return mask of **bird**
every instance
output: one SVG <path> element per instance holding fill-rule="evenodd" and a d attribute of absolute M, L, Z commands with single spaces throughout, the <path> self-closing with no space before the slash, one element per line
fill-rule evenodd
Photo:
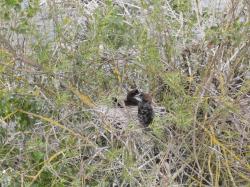
<path fill-rule="evenodd" d="M 138 102 L 138 115 L 137 113 L 138 120 L 144 127 L 148 127 L 152 122 L 154 117 L 154 111 L 152 105 L 152 98 L 150 94 L 141 92 L 135 96 Z"/>
<path fill-rule="evenodd" d="M 130 91 L 127 93 L 127 96 L 125 100 L 124 99 L 125 106 L 138 106 L 139 101 L 137 101 L 139 100 L 135 97 L 140 94 L 139 90 L 138 89 L 134 89 Z"/>
<path fill-rule="evenodd" d="M 138 121 L 137 118 L 137 113 L 138 105 L 139 101 L 137 100 L 136 96 L 140 94 L 139 90 L 137 89 L 133 89 L 129 91 L 128 91 L 124 98 L 125 99 L 120 100 L 118 97 L 112 97 L 112 105 L 111 107 L 104 105 L 101 104 L 94 108 L 94 110 L 110 122 L 116 127 L 118 127 L 118 129 L 124 129 L 129 123 L 133 121 L 134 122 Z"/>
<path fill-rule="evenodd" d="M 145 93 L 137 89 L 134 89 L 129 91 L 128 90 L 127 94 L 124 99 L 120 101 L 115 97 L 112 98 L 113 106 L 114 107 L 110 107 L 102 105 L 101 105 L 94 110 L 101 113 L 113 124 L 119 124 L 119 126 L 121 126 L 121 130 L 122 129 L 128 125 L 131 121 L 137 122 L 138 125 L 142 124 L 141 125 L 145 128 L 147 128 L 152 122 L 155 116 L 156 117 L 161 117 L 165 115 L 166 111 L 164 107 L 160 107 L 155 104 L 152 100 L 152 96 L 148 93 Z"/>
<path fill-rule="evenodd" d="M 127 93 L 126 100 L 125 98 L 123 103 L 118 101 L 119 100 L 115 97 L 112 97 L 112 101 L 114 106 L 116 106 L 120 108 L 124 108 L 124 104 L 126 106 L 138 106 L 139 101 L 134 97 L 140 93 L 138 89 L 134 89 L 130 91 Z"/>

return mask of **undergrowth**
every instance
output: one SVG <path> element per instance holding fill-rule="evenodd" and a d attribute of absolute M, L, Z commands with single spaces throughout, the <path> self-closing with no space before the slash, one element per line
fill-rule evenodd
<path fill-rule="evenodd" d="M 60 1 L 41 2 L 37 0 L 24 3 L 18 0 L 1 0 L 0 5 L 1 18 L 0 44 L 0 186 L 183 186 L 246 186 L 250 184 L 249 148 L 250 142 L 249 124 L 250 118 L 249 98 L 250 88 L 250 54 L 249 35 L 250 5 L 248 1 L 231 1 L 222 9 L 201 6 L 201 1 L 158 0 L 150 1 Z M 166 107 L 167 114 L 155 118 L 148 131 L 140 128 L 134 122 L 130 122 L 126 128 L 121 131 L 103 116 L 95 113 L 94 109 L 104 104 L 112 108 L 112 97 L 122 98 L 126 96 L 126 91 L 135 87 L 152 94 L 157 105 Z"/>

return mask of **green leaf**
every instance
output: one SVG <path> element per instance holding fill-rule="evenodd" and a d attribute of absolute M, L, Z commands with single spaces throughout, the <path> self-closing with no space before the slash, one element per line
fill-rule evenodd
<path fill-rule="evenodd" d="M 36 152 L 32 152 L 31 155 L 33 159 L 37 162 L 41 162 L 39 161 L 43 160 L 44 156 L 44 153 L 40 151 L 34 151 Z"/>
<path fill-rule="evenodd" d="M 10 6 L 14 6 L 19 4 L 20 2 L 17 0 L 5 0 L 6 5 Z"/>

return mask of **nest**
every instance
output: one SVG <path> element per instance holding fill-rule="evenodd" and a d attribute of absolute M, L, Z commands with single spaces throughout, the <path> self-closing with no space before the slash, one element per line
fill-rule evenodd
<path fill-rule="evenodd" d="M 118 107 L 110 107 L 102 105 L 101 105 L 97 107 L 92 110 L 101 117 L 102 120 L 105 120 L 112 124 L 115 127 L 121 129 L 125 129 L 128 125 L 129 124 L 134 124 L 139 126 L 137 127 L 141 127 L 143 126 L 139 123 L 137 115 L 138 113 L 138 107 L 136 106 L 127 106 L 122 108 Z M 154 114 L 155 112 L 155 117 L 163 117 L 166 113 L 165 107 L 153 106 Z"/>

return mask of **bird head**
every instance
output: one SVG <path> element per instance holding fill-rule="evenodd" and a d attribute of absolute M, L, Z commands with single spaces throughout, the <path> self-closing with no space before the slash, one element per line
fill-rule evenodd
<path fill-rule="evenodd" d="M 140 94 L 139 90 L 138 89 L 134 89 L 132 90 L 127 93 L 127 97 L 125 101 L 124 101 L 126 106 L 136 106 L 138 105 L 138 101 L 135 97 L 139 94 Z"/>
<path fill-rule="evenodd" d="M 151 104 L 152 102 L 152 97 L 149 93 L 145 93 L 141 92 L 140 93 L 135 95 L 134 98 L 139 102 L 147 102 Z"/>
<path fill-rule="evenodd" d="M 132 98 L 140 93 L 138 89 L 134 89 L 132 90 L 127 93 L 127 99 Z"/>

